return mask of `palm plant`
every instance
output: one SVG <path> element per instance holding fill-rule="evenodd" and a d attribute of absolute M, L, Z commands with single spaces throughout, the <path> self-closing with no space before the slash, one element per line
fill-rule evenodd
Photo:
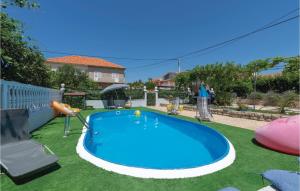
<path fill-rule="evenodd" d="M 294 105 L 296 100 L 299 100 L 299 95 L 298 95 L 295 93 L 291 91 L 286 91 L 288 92 L 284 92 L 282 96 L 281 94 L 278 104 L 280 113 L 285 113 L 285 108 L 291 106 L 293 106 Z"/>

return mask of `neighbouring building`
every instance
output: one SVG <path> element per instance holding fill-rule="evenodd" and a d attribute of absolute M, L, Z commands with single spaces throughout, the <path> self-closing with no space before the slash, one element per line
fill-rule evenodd
<path fill-rule="evenodd" d="M 125 73 L 124 73 L 126 68 L 120 65 L 112 63 L 108 61 L 98 58 L 93 57 L 73 56 L 63 56 L 65 57 L 61 57 L 51 58 L 47 59 L 46 64 L 50 65 L 52 71 L 56 71 L 61 66 L 66 64 L 71 65 L 80 70 L 87 73 L 89 77 L 89 78 L 98 83 L 100 88 L 103 88 L 108 86 L 112 84 L 121 83 L 125 83 Z"/>
<path fill-rule="evenodd" d="M 174 72 L 170 72 L 166 74 L 160 78 L 157 78 L 152 80 L 156 85 L 158 88 L 163 89 L 174 89 L 175 87 L 175 83 L 174 79 L 177 73 Z"/>

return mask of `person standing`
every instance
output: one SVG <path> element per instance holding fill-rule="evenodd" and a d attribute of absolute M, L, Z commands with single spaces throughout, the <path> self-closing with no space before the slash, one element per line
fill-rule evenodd
<path fill-rule="evenodd" d="M 211 94 L 210 89 L 208 83 L 206 86 L 206 90 L 207 94 L 208 104 L 211 104 Z"/>
<path fill-rule="evenodd" d="M 215 93 L 213 88 L 210 89 L 211 99 L 211 104 L 213 104 L 215 100 Z"/>

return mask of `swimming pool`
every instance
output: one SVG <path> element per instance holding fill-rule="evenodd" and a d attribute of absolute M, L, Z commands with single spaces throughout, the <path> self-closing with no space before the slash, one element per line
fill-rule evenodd
<path fill-rule="evenodd" d="M 230 165 L 235 160 L 235 152 L 231 143 L 220 133 L 206 126 L 166 115 L 148 111 L 142 111 L 140 117 L 134 116 L 134 110 L 113 110 L 115 111 L 101 112 L 92 114 L 89 119 L 90 130 L 84 130 L 82 135 L 79 140 L 77 147 L 77 151 L 81 157 L 104 169 L 122 174 L 138 177 L 147 178 L 179 178 L 199 176 L 217 171 Z"/>

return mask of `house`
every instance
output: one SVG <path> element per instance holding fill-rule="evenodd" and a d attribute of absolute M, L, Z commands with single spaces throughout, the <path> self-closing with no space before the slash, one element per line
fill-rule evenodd
<path fill-rule="evenodd" d="M 174 89 L 175 87 L 175 83 L 174 79 L 177 73 L 174 72 L 170 72 L 166 74 L 160 78 L 153 79 L 152 82 L 154 82 L 158 88 L 163 89 Z"/>
<path fill-rule="evenodd" d="M 87 73 L 90 79 L 98 83 L 100 88 L 104 88 L 112 84 L 119 83 L 125 83 L 125 67 L 113 63 L 99 58 L 78 56 L 74 55 L 75 56 L 68 56 L 52 58 L 47 59 L 46 63 L 50 66 L 52 71 L 55 71 L 60 67 L 66 64 L 67 64 L 71 65 L 80 70 Z"/>

